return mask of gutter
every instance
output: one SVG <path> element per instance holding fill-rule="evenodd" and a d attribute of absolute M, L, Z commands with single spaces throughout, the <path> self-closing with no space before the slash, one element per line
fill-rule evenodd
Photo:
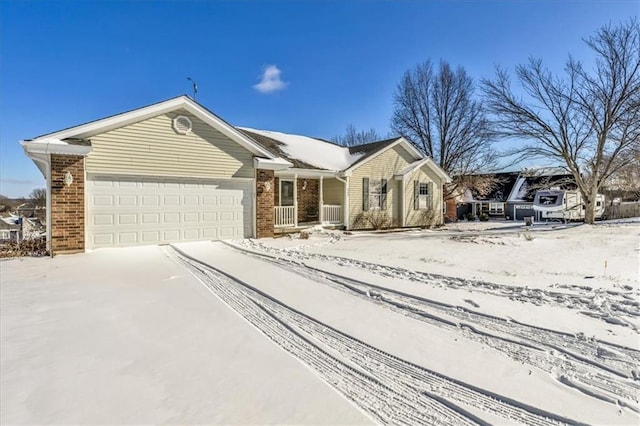
<path fill-rule="evenodd" d="M 345 191 L 343 211 L 343 224 L 345 227 L 345 229 L 349 229 L 349 209 L 350 201 L 349 196 L 350 190 L 349 183 L 349 179 L 348 175 L 343 178 L 339 176 L 336 176 L 336 179 L 341 182 L 345 185 Z"/>

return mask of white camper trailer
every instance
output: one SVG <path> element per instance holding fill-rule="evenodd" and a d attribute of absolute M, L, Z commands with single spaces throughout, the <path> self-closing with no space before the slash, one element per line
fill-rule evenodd
<path fill-rule="evenodd" d="M 585 216 L 585 208 L 580 191 L 574 190 L 568 190 L 553 189 L 549 190 L 541 190 L 536 192 L 533 204 L 534 210 L 538 219 L 542 221 L 547 220 L 562 220 L 560 221 L 584 220 Z M 605 196 L 599 193 L 596 198 L 595 218 L 599 219 L 603 217 L 605 206 Z"/>

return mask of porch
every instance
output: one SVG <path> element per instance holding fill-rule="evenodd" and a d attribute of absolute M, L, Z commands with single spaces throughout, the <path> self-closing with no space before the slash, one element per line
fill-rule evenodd
<path fill-rule="evenodd" d="M 340 227 L 344 222 L 344 209 L 343 209 L 346 184 L 339 179 L 332 177 L 319 176 L 313 177 L 300 177 L 295 174 L 291 176 L 276 176 L 275 183 L 274 229 L 275 233 L 292 232 L 317 225 Z"/>
<path fill-rule="evenodd" d="M 298 228 L 302 229 L 317 225 L 341 226 L 343 224 L 342 213 L 342 205 L 323 205 L 321 209 L 322 214 L 312 210 L 305 213 L 305 219 L 300 221 L 296 220 L 299 216 L 296 210 L 296 206 L 274 206 L 274 226 L 276 229 L 281 228 Z"/>

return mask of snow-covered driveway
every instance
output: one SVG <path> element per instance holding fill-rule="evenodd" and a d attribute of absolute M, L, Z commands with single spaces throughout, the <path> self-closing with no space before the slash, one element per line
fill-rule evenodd
<path fill-rule="evenodd" d="M 266 423 L 327 424 L 383 423 L 388 424 L 638 424 L 640 417 L 640 348 L 638 344 L 640 309 L 637 275 L 638 225 L 633 223 L 540 232 L 532 240 L 519 235 L 445 235 L 441 239 L 418 232 L 350 235 L 319 230 L 308 239 L 248 240 L 179 244 L 174 246 L 98 250 L 92 253 L 46 259 L 0 261 L 1 320 L 0 423 L 153 423 L 262 424 Z M 602 258 L 610 261 L 606 274 L 596 274 Z M 455 263 L 440 262 L 440 258 L 452 253 Z M 551 261 L 533 262 L 541 251 Z M 500 263 L 499 269 L 485 266 Z"/>
<path fill-rule="evenodd" d="M 257 256 L 217 243 L 178 244 L 174 256 L 197 275 L 217 295 L 280 346 L 315 370 L 318 374 L 375 418 L 384 423 L 435 424 L 492 423 L 550 424 L 555 422 L 609 424 L 637 424 L 637 385 L 629 375 L 639 359 L 637 349 L 623 349 L 618 346 L 515 323 L 446 306 L 415 296 L 422 290 L 415 283 L 403 293 L 394 292 L 394 283 L 383 289 L 342 276 L 331 275 L 282 259 Z M 595 354 L 605 350 L 616 353 L 616 359 L 608 361 Z M 360 277 L 371 278 L 366 271 L 360 270 Z"/>
<path fill-rule="evenodd" d="M 0 262 L 0 331 L 0 424 L 90 424 L 156 424 L 161 423 L 184 424 L 354 424 L 371 423 L 370 419 L 302 364 L 272 343 L 215 297 L 182 266 L 169 259 L 160 246 L 128 249 L 109 249 L 71 256 L 17 259 Z"/>

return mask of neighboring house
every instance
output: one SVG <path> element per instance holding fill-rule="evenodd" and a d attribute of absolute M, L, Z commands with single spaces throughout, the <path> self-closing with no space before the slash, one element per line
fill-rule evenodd
<path fill-rule="evenodd" d="M 0 218 L 0 243 L 11 242 L 18 242 L 20 239 L 21 223 L 21 219 L 18 217 L 13 216 L 7 217 Z"/>
<path fill-rule="evenodd" d="M 463 191 L 463 195 L 457 197 L 457 219 L 464 219 L 469 212 L 476 217 L 485 214 L 494 218 L 504 218 L 510 220 L 522 220 L 526 217 L 536 216 L 533 207 L 533 201 L 536 191 L 543 189 L 557 188 L 564 189 L 575 189 L 576 185 L 571 175 L 561 170 L 545 168 L 527 169 L 520 172 L 509 172 L 479 175 L 495 180 L 492 188 L 486 195 L 479 195 L 476 191 L 467 189 Z"/>
<path fill-rule="evenodd" d="M 50 253 L 73 252 L 103 247 L 142 245 L 227 238 L 270 237 L 279 231 L 316 223 L 329 224 L 354 229 L 360 226 L 358 218 L 366 214 L 385 214 L 396 226 L 417 226 L 424 220 L 425 212 L 432 212 L 434 223 L 442 223 L 442 186 L 451 180 L 431 159 L 425 157 L 402 137 L 349 148 L 317 139 L 232 126 L 187 96 L 180 97 L 20 142 L 28 156 L 33 159 L 47 180 L 47 229 Z"/>
<path fill-rule="evenodd" d="M 479 194 L 475 189 L 466 189 L 461 197 L 458 197 L 457 212 L 458 219 L 464 219 L 469 212 L 475 217 L 485 214 L 491 217 L 506 217 L 506 206 L 507 200 L 520 174 L 519 172 L 504 172 L 505 173 L 482 174 L 481 177 L 491 181 L 491 189 L 485 194 Z"/>
<path fill-rule="evenodd" d="M 16 207 L 15 212 L 16 215 L 22 217 L 27 217 L 31 218 L 32 217 L 44 220 L 46 216 L 46 210 L 43 206 L 36 205 L 30 202 L 26 202 L 28 203 L 23 203 Z"/>

